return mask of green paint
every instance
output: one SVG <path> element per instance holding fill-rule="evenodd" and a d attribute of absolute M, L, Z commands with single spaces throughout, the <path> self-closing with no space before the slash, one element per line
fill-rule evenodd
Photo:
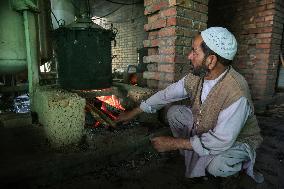
<path fill-rule="evenodd" d="M 0 18 L 1 16 L 0 25 L 0 73 L 14 73 L 22 71 L 26 69 L 26 54 L 25 37 L 24 32 L 23 17 L 21 13 L 13 10 L 8 1 L 6 1 L 1 4 L 0 9 Z"/>
<path fill-rule="evenodd" d="M 29 89 L 31 108 L 31 110 L 34 111 L 34 91 L 37 86 L 38 86 L 39 82 L 39 69 L 38 65 L 39 63 L 38 46 L 37 35 L 36 24 L 36 20 L 35 16 L 37 16 L 33 13 L 28 11 L 24 11 L 23 13 L 24 21 L 25 34 L 26 44 L 27 60 L 28 66 L 28 71 Z"/>

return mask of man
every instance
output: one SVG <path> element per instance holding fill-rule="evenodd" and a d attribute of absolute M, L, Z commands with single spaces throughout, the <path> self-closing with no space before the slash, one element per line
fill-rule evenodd
<path fill-rule="evenodd" d="M 158 92 L 145 101 L 138 107 L 129 112 L 125 112 L 119 116 L 118 121 L 122 122 L 130 120 L 142 112 L 153 113 L 172 102 L 184 99 L 189 97 L 190 102 L 190 106 L 175 105 L 168 110 L 167 116 L 173 137 L 156 137 L 151 140 L 154 147 L 157 151 L 162 152 L 179 149 L 185 157 L 186 172 L 185 176 L 190 178 L 205 176 L 206 172 L 214 176 L 227 177 L 243 170 L 258 182 L 262 182 L 261 175 L 257 176 L 253 171 L 253 167 L 256 155 L 255 150 L 261 143 L 262 139 L 256 118 L 254 114 L 254 109 L 247 83 L 243 77 L 233 69 L 230 65 L 237 51 L 237 42 L 234 36 L 227 29 L 220 27 L 212 27 L 203 31 L 194 38 L 191 51 L 188 56 L 193 66 L 193 73 L 190 73 L 182 79 L 163 90 Z"/>

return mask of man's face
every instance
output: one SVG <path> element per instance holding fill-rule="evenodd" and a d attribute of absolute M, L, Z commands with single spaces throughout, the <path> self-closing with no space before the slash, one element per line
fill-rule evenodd
<path fill-rule="evenodd" d="M 190 61 L 193 68 L 193 74 L 197 76 L 204 77 L 208 74 L 209 70 L 205 63 L 206 63 L 206 58 L 204 53 L 201 47 L 201 44 L 203 40 L 201 36 L 202 35 L 199 35 L 195 37 L 192 44 L 192 49 L 189 54 L 188 57 L 188 58 Z"/>

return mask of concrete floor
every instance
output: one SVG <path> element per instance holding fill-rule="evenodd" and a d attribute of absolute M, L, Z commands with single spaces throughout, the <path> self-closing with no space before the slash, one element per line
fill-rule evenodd
<path fill-rule="evenodd" d="M 175 152 L 164 154 L 158 154 L 151 147 L 148 141 L 151 131 L 141 125 L 115 132 L 103 132 L 103 134 L 88 135 L 81 145 L 74 146 L 70 149 L 66 149 L 54 150 L 50 149 L 40 126 L 10 127 L 0 127 L 0 147 L 1 151 L 0 162 L 0 188 L 102 188 L 181 188 L 208 188 L 212 189 L 223 188 L 241 188 L 274 189 L 284 188 L 284 179 L 283 181 L 284 169 L 283 161 L 284 155 L 284 107 L 275 106 L 271 106 L 269 110 L 257 116 L 264 136 L 264 141 L 261 147 L 257 152 L 256 169 L 260 171 L 265 177 L 265 183 L 256 185 L 248 176 L 241 174 L 239 177 L 227 179 L 212 178 L 202 179 L 188 179 L 184 178 L 184 163 L 182 158 Z M 163 133 L 167 130 L 163 128 Z"/>

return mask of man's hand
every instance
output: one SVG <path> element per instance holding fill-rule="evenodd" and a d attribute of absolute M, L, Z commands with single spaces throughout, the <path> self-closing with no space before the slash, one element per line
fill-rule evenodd
<path fill-rule="evenodd" d="M 180 149 L 184 149 L 191 150 L 192 148 L 192 147 L 189 140 L 187 139 L 177 138 L 166 136 L 162 136 L 160 137 L 156 137 L 152 139 L 151 140 L 152 143 L 154 148 L 159 152 L 163 152 L 175 150 Z"/>
<path fill-rule="evenodd" d="M 176 145 L 176 139 L 172 137 L 164 136 L 160 136 L 162 137 L 156 137 L 152 139 L 151 140 L 152 143 L 154 148 L 159 152 L 164 152 L 178 149 Z"/>
<path fill-rule="evenodd" d="M 136 108 L 130 111 L 121 113 L 115 121 L 118 123 L 123 122 L 121 123 L 126 123 L 128 122 L 138 115 L 143 112 L 139 107 Z"/>

